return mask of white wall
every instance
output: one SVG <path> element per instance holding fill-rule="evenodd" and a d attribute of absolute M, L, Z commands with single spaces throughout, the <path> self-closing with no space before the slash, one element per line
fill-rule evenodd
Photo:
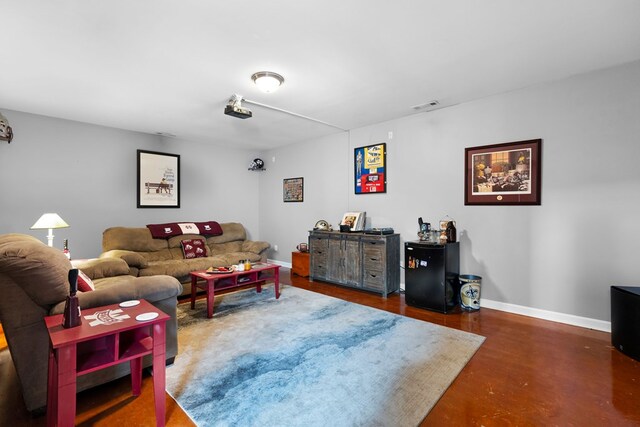
<path fill-rule="evenodd" d="M 372 226 L 392 226 L 404 241 L 416 239 L 417 216 L 434 223 L 447 214 L 457 221 L 461 250 L 461 272 L 481 275 L 483 279 L 482 297 L 500 302 L 605 321 L 609 319 L 609 285 L 639 285 L 640 269 L 637 256 L 640 251 L 640 179 L 636 166 L 640 157 L 640 61 L 631 64 L 484 99 L 452 107 L 362 128 L 316 141 L 310 141 L 263 153 L 270 169 L 260 182 L 261 239 L 279 244 L 280 251 L 270 256 L 287 263 L 296 244 L 304 240 L 317 219 L 326 219 L 335 226 L 347 210 L 365 210 Z M 543 139 L 542 206 L 464 206 L 464 148 L 468 147 L 538 138 Z M 387 194 L 355 195 L 353 188 L 353 148 L 380 142 L 388 143 L 388 190 Z M 282 203 L 282 178 L 304 176 L 305 198 L 304 203 Z M 274 155 L 277 163 L 269 162 Z"/>
<path fill-rule="evenodd" d="M 350 189 L 349 184 L 349 150 L 348 133 L 342 132 L 335 135 L 308 142 L 291 145 L 281 149 L 263 153 L 266 171 L 261 173 L 260 182 L 260 200 L 261 212 L 260 219 L 261 239 L 271 242 L 272 247 L 269 251 L 269 258 L 287 262 L 291 262 L 291 253 L 300 242 L 307 242 L 308 234 L 317 220 L 324 219 L 336 226 L 346 209 Z M 283 178 L 304 177 L 304 187 L 303 202 L 283 202 Z"/>
<path fill-rule="evenodd" d="M 176 221 L 194 221 L 215 220 L 221 222 L 242 222 L 248 230 L 250 237 L 257 238 L 259 234 L 258 174 L 247 170 L 256 153 L 216 146 L 214 136 L 211 143 L 196 143 L 12 111 L 2 110 L 14 129 L 15 138 L 11 144 L 0 142 L 0 233 L 15 232 L 29 234 L 45 240 L 46 230 L 29 230 L 30 226 L 45 212 L 57 212 L 71 227 L 54 231 L 56 247 L 62 247 L 63 239 L 68 238 L 72 256 L 77 258 L 94 257 L 101 253 L 102 230 L 112 226 L 132 226 L 141 227 L 149 223 Z M 136 208 L 136 187 L 137 149 L 180 154 L 181 207 L 177 209 Z"/>
<path fill-rule="evenodd" d="M 55 231 L 57 247 L 68 237 L 74 257 L 91 257 L 100 254 L 101 231 L 113 225 L 140 226 L 151 222 L 203 220 L 240 221 L 248 228 L 251 238 L 265 240 L 280 248 L 268 256 L 287 263 L 297 243 L 304 242 L 317 219 L 325 219 L 335 226 L 347 210 L 366 210 L 371 226 L 393 226 L 404 241 L 416 239 L 418 215 L 433 223 L 448 214 L 457 221 L 462 248 L 462 272 L 483 275 L 482 298 L 490 300 L 600 320 L 609 320 L 609 285 L 638 285 L 640 242 L 640 182 L 635 165 L 640 157 L 640 61 L 627 65 L 354 130 L 261 153 L 267 172 L 246 171 L 256 153 L 217 146 L 213 135 L 211 143 L 196 143 L 4 110 L 15 131 L 12 144 L 0 143 L 0 233 L 23 232 L 45 240 L 46 230 L 28 230 L 43 212 L 58 212 L 72 227 Z M 464 147 L 543 138 L 542 206 L 463 206 Z M 136 152 L 137 148 L 181 154 L 181 209 L 136 209 Z M 353 189 L 353 148 L 380 142 L 388 143 L 388 193 L 356 196 Z M 282 202 L 282 179 L 304 176 L 304 203 Z"/>

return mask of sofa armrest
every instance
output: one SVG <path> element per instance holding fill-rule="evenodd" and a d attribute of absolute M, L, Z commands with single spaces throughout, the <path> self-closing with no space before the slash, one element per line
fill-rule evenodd
<path fill-rule="evenodd" d="M 98 279 L 123 275 L 130 275 L 130 270 L 129 266 L 123 259 L 117 258 L 100 258 L 94 259 L 75 264 L 73 265 L 84 273 L 93 280 Z"/>
<path fill-rule="evenodd" d="M 129 266 L 139 268 L 143 268 L 147 267 L 148 263 L 144 257 L 138 253 L 133 251 L 115 249 L 105 252 L 100 255 L 100 259 L 105 258 L 119 258 L 124 260 Z"/>
<path fill-rule="evenodd" d="M 80 307 L 83 310 L 106 305 L 115 304 L 129 300 L 144 299 L 153 304 L 153 303 L 170 298 L 175 298 L 183 292 L 182 284 L 174 277 L 162 275 L 144 277 L 120 276 L 101 280 L 96 282 L 96 290 L 88 292 L 80 292 L 77 294 Z M 64 301 L 57 304 L 50 310 L 50 314 L 58 314 L 63 313 L 65 303 Z"/>
<path fill-rule="evenodd" d="M 255 241 L 245 240 L 242 245 L 242 252 L 249 252 L 259 254 L 269 248 L 271 245 L 267 242 L 261 241 Z"/>

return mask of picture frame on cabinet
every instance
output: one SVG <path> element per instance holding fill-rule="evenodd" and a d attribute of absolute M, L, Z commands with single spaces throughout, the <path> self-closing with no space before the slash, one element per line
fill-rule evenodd
<path fill-rule="evenodd" d="M 349 232 L 363 231 L 365 224 L 366 212 L 348 212 L 344 214 L 339 226 L 345 226 L 349 227 Z"/>
<path fill-rule="evenodd" d="M 465 148 L 465 205 L 541 205 L 542 139 L 537 139 Z"/>

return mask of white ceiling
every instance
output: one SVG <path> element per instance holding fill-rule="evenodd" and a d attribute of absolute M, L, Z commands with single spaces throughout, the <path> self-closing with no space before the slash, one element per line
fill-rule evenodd
<path fill-rule="evenodd" d="M 254 118 L 242 120 L 222 114 L 225 104 L 233 94 L 350 129 L 416 113 L 411 107 L 435 100 L 446 106 L 640 59 L 640 1 L 636 0 L 346 0 L 298 1 L 114 0 L 0 0 L 0 109 L 15 110 L 150 133 L 165 132 L 186 139 L 257 149 L 276 147 L 336 132 L 337 129 L 250 104 Z M 261 94 L 250 80 L 251 74 L 262 69 L 283 74 L 286 83 L 274 94 Z M 13 129 L 17 140 L 21 129 Z"/>

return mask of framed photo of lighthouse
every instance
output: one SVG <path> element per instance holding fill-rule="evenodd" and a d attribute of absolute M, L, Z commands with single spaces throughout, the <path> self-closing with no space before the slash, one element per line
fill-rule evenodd
<path fill-rule="evenodd" d="M 386 193 L 387 187 L 387 161 L 386 143 L 382 143 L 373 145 L 356 148 L 354 150 L 354 182 L 355 194 L 371 194 Z"/>

